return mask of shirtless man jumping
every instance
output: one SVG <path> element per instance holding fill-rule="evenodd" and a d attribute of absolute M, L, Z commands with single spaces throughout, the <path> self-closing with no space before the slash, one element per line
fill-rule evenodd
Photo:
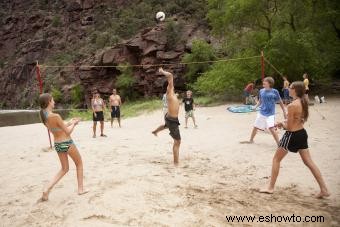
<path fill-rule="evenodd" d="M 114 118 L 117 118 L 119 126 L 120 127 L 121 127 L 120 116 L 120 107 L 122 103 L 121 102 L 121 98 L 117 93 L 116 89 L 113 89 L 112 94 L 109 99 L 109 101 L 111 108 L 111 129 L 113 126 L 113 122 Z"/>
<path fill-rule="evenodd" d="M 169 128 L 170 134 L 173 139 L 174 139 L 173 150 L 174 164 L 177 165 L 179 161 L 179 151 L 181 140 L 180 132 L 178 127 L 180 124 L 178 119 L 179 107 L 179 101 L 174 91 L 174 87 L 173 76 L 170 72 L 165 71 L 161 68 L 160 67 L 159 72 L 163 75 L 167 77 L 168 83 L 166 94 L 167 101 L 168 105 L 168 111 L 166 115 L 165 116 L 165 125 L 162 125 L 152 132 L 157 137 L 157 133 L 167 128 Z"/>

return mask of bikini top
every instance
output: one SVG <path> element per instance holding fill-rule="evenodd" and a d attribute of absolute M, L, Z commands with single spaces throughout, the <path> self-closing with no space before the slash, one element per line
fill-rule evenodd
<path fill-rule="evenodd" d="M 103 102 L 102 99 L 96 100 L 98 99 L 94 99 L 93 104 L 93 106 L 94 108 L 100 106 L 102 107 L 103 106 Z"/>
<path fill-rule="evenodd" d="M 51 127 L 48 129 L 52 132 L 61 131 L 62 129 L 58 127 Z M 47 120 L 48 117 L 48 112 L 47 111 L 43 111 L 44 114 Z"/>

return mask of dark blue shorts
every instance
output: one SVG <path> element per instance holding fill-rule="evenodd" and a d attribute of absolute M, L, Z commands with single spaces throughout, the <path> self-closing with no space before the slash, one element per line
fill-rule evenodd
<path fill-rule="evenodd" d="M 111 106 L 111 111 L 112 109 L 111 114 L 111 118 L 120 118 L 120 107 L 118 106 Z"/>

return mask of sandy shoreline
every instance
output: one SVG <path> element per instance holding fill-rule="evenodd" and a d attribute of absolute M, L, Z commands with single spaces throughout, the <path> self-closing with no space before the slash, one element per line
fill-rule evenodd
<path fill-rule="evenodd" d="M 1 195 L 0 208 L 0 218 L 2 226 L 177 226 L 225 226 L 232 225 L 225 220 L 225 215 L 323 215 L 326 223 L 316 223 L 312 226 L 340 226 L 340 179 L 338 171 L 340 164 L 339 141 L 340 123 L 340 99 L 330 99 L 328 103 L 310 107 L 311 117 L 306 124 L 312 156 L 319 167 L 332 194 L 330 198 L 325 200 L 314 199 L 310 194 L 317 191 L 318 187 L 312 175 L 302 162 L 298 154 L 289 154 L 282 164 L 275 195 L 258 194 L 257 189 L 266 183 L 270 175 L 271 161 L 276 147 L 271 135 L 264 133 L 258 134 L 254 145 L 241 145 L 238 141 L 248 139 L 256 113 L 234 114 L 226 111 L 226 106 L 199 108 L 196 112 L 199 129 L 183 129 L 184 117 L 183 109 L 180 117 L 182 140 L 179 168 L 174 168 L 172 163 L 171 140 L 166 130 L 156 138 L 150 132 L 162 122 L 162 111 L 122 121 L 123 129 L 106 127 L 107 138 L 91 138 L 91 122 L 81 122 L 73 134 L 73 138 L 81 153 L 84 163 L 85 186 L 92 191 L 84 196 L 76 196 L 75 167 L 70 160 L 70 171 L 52 191 L 48 203 L 35 203 L 41 194 L 42 186 L 59 170 L 59 163 L 55 152 L 43 152 L 42 148 L 48 146 L 46 130 L 41 124 L 35 124 L 0 128 L 0 191 Z M 277 117 L 282 120 L 282 115 L 278 107 Z"/>

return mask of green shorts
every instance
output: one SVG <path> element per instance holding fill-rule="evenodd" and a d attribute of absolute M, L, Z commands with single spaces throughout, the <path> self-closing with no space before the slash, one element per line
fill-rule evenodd
<path fill-rule="evenodd" d="M 188 111 L 186 111 L 185 114 L 185 118 L 194 117 L 194 111 L 192 110 Z"/>
<path fill-rule="evenodd" d="M 60 142 L 55 142 L 54 145 L 55 149 L 58 153 L 61 152 L 67 152 L 72 144 L 74 144 L 73 140 L 71 139 L 69 140 L 68 140 Z"/>

